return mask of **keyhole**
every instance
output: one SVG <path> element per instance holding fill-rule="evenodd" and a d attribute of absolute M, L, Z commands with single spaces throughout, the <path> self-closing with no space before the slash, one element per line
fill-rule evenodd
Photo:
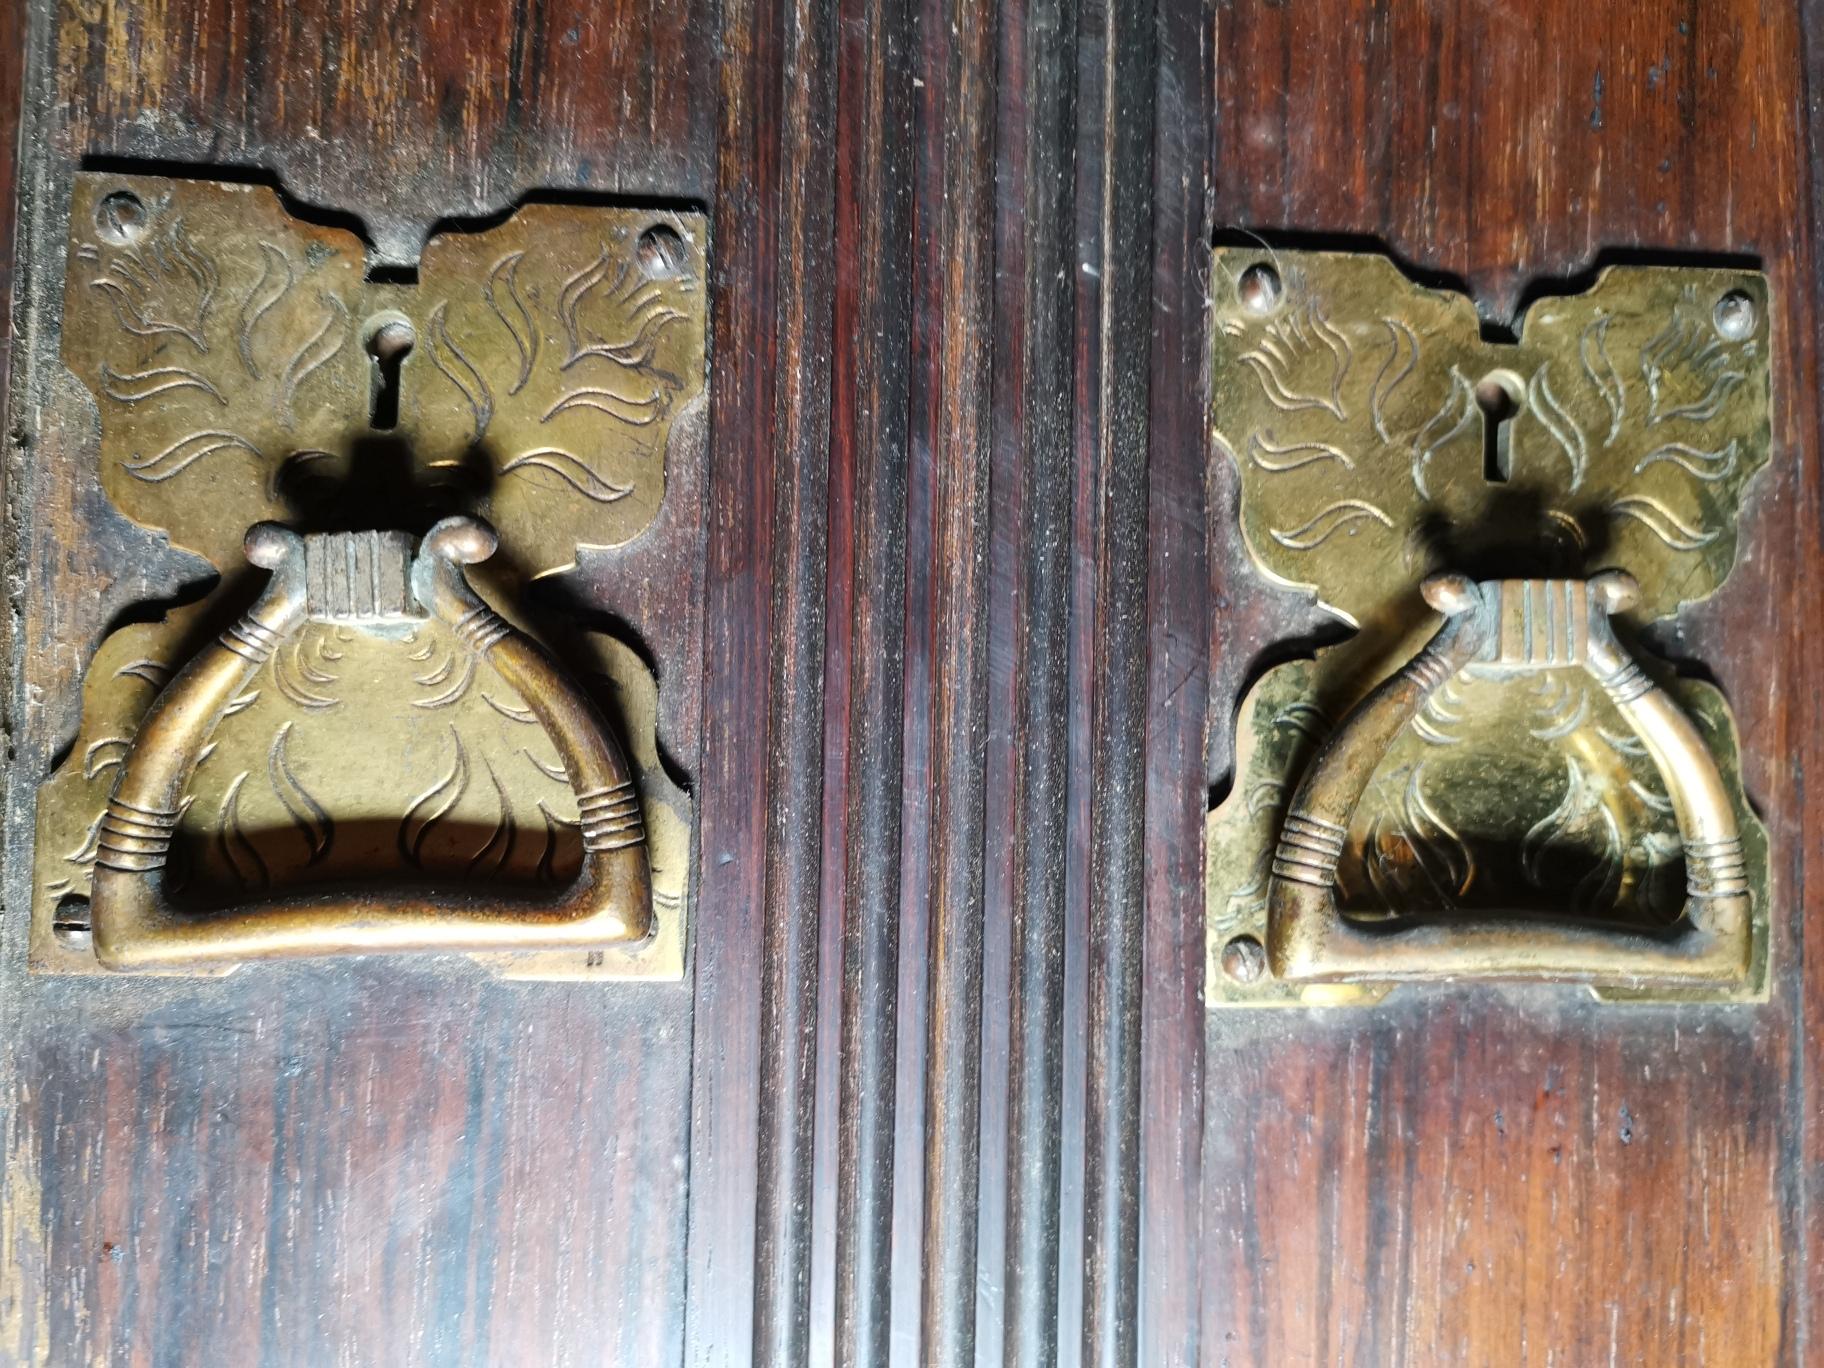
<path fill-rule="evenodd" d="M 1495 371 L 1486 376 L 1476 387 L 1475 397 L 1483 416 L 1484 460 L 1484 479 L 1491 483 L 1506 483 L 1511 475 L 1511 453 L 1510 446 L 1511 420 L 1520 409 L 1521 384 L 1518 377 L 1507 371 Z"/>
<path fill-rule="evenodd" d="M 380 317 L 370 322 L 366 346 L 371 358 L 370 427 L 377 430 L 392 430 L 398 423 L 402 368 L 415 343 L 415 332 L 409 321 L 398 315 Z"/>

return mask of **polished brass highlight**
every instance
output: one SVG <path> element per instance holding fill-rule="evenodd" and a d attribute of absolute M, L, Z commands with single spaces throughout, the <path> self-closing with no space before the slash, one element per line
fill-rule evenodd
<path fill-rule="evenodd" d="M 1444 626 L 1421 653 L 1375 690 L 1322 746 L 1305 771 L 1281 825 L 1268 888 L 1268 960 L 1279 979 L 1294 982 L 1410 981 L 1479 976 L 1652 987 L 1727 986 L 1743 978 L 1749 969 L 1749 901 L 1743 847 L 1733 807 L 1711 754 L 1689 718 L 1623 649 L 1609 626 L 1609 614 L 1638 602 L 1638 584 L 1626 574 L 1611 572 L 1590 582 L 1539 580 L 1474 583 L 1460 576 L 1435 576 L 1424 584 L 1425 600 L 1447 617 Z M 1352 818 L 1381 757 L 1398 733 L 1413 722 L 1445 682 L 1464 670 L 1484 680 L 1509 681 L 1578 666 L 1602 688 L 1659 769 L 1675 818 L 1685 858 L 1687 901 L 1678 920 L 1661 928 L 1608 928 L 1571 923 L 1518 924 L 1511 916 L 1351 921 L 1337 907 L 1336 874 Z"/>
<path fill-rule="evenodd" d="M 110 970 L 181 969 L 278 957 L 413 950 L 592 949 L 641 941 L 651 930 L 651 889 L 643 827 L 629 769 L 600 715 L 543 650 L 486 606 L 469 586 L 461 567 L 484 562 L 497 547 L 493 531 L 474 519 L 446 518 L 429 532 L 408 571 L 402 539 L 384 534 L 302 538 L 275 524 L 258 524 L 246 537 L 247 558 L 272 573 L 257 603 L 159 692 L 126 751 L 100 826 L 91 897 L 93 949 Z M 553 745 L 581 812 L 583 867 L 568 889 L 545 899 L 521 899 L 484 884 L 320 892 L 307 889 L 213 913 L 188 914 L 173 903 L 165 880 L 171 841 L 197 764 L 218 722 L 272 657 L 293 642 L 308 620 L 373 629 L 408 628 L 419 615 L 434 618 L 454 635 L 469 658 L 483 663 L 519 694 Z"/>
<path fill-rule="evenodd" d="M 1382 257 L 1222 248 L 1213 257 L 1212 410 L 1216 439 L 1239 476 L 1241 525 L 1251 558 L 1274 580 L 1307 587 L 1355 633 L 1341 644 L 1267 671 L 1241 705 L 1233 786 L 1206 826 L 1207 1000 L 1212 1007 L 1375 1002 L 1398 982 L 1490 978 L 1586 984 L 1604 999 L 1756 1000 L 1765 994 L 1769 883 L 1765 833 L 1742 792 L 1734 728 L 1720 693 L 1623 647 L 1642 626 L 1714 591 L 1732 567 L 1745 488 L 1770 448 L 1766 282 L 1752 271 L 1641 268 L 1607 270 L 1585 294 L 1538 299 L 1514 343 L 1486 342 L 1468 299 L 1414 285 Z"/>
<path fill-rule="evenodd" d="M 592 938 L 587 948 L 472 948 L 472 958 L 505 977 L 592 980 L 680 978 L 686 959 L 692 804 L 660 753 L 655 675 L 633 644 L 589 623 L 534 618 L 526 608 L 536 584 L 638 539 L 658 518 L 672 473 L 701 448 L 706 400 L 706 221 L 693 212 L 531 204 L 491 227 L 437 234 L 424 247 L 415 282 L 366 278 L 363 244 L 350 232 L 294 218 L 268 188 L 96 172 L 77 176 L 71 206 L 62 354 L 93 399 L 96 460 L 105 492 L 126 516 L 213 562 L 224 582 L 209 598 L 109 635 L 85 673 L 81 729 L 65 762 L 39 789 L 29 964 L 40 973 L 101 973 L 90 901 L 109 796 L 158 692 L 257 588 L 240 550 L 246 528 L 261 522 L 351 530 L 474 513 L 499 530 L 500 553 L 465 572 L 483 603 L 560 658 L 623 748 L 647 838 L 653 928 L 644 938 Z M 313 888 L 480 884 L 501 889 L 502 916 L 570 882 L 583 867 L 586 818 L 557 749 L 514 681 L 472 653 L 448 624 L 392 601 L 353 599 L 312 614 L 260 667 L 217 723 L 182 796 L 166 877 L 189 904 L 234 908 Z M 399 564 L 410 539 L 355 530 L 305 542 L 306 581 L 329 570 L 325 554 Z M 398 592 L 397 577 L 361 571 L 333 593 Z"/>

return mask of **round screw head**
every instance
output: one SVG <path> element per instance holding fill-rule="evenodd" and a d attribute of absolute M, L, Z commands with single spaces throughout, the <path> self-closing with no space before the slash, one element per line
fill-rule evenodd
<path fill-rule="evenodd" d="M 102 198 L 96 206 L 95 214 L 97 234 L 105 241 L 116 246 L 129 245 L 143 237 L 149 225 L 150 215 L 144 203 L 132 191 L 121 189 L 110 193 Z"/>
<path fill-rule="evenodd" d="M 1714 312 L 1714 324 L 1719 335 L 1730 341 L 1739 341 L 1747 338 L 1754 332 L 1756 325 L 1756 309 L 1754 301 L 1745 291 L 1738 289 L 1729 291 L 1718 300 Z"/>
<path fill-rule="evenodd" d="M 1283 293 L 1283 284 L 1277 270 L 1269 263 L 1261 262 L 1249 266 L 1241 275 L 1237 285 L 1238 295 L 1243 307 L 1250 313 L 1262 316 L 1272 313 L 1278 306 Z"/>
<path fill-rule="evenodd" d="M 1239 935 L 1228 941 L 1221 954 L 1221 965 L 1225 974 L 1234 982 L 1245 985 L 1257 982 L 1266 972 L 1266 957 L 1264 948 L 1258 939 L 1250 935 Z"/>
<path fill-rule="evenodd" d="M 667 224 L 660 223 L 650 227 L 641 234 L 636 245 L 636 260 L 647 278 L 655 281 L 670 279 L 684 273 L 688 265 L 688 250 L 677 230 Z"/>
<path fill-rule="evenodd" d="M 89 899 L 80 895 L 67 895 L 59 901 L 53 913 L 52 930 L 55 940 L 65 948 L 81 952 L 91 950 L 93 941 Z"/>

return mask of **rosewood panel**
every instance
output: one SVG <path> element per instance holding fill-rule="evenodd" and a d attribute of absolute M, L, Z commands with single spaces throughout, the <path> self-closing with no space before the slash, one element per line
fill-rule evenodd
<path fill-rule="evenodd" d="M 70 114 L 69 152 L 265 169 L 310 204 L 363 217 L 379 263 L 409 267 L 434 221 L 493 215 L 532 190 L 598 190 L 629 198 L 707 200 L 713 184 L 716 12 L 712 6 L 651 0 L 604 7 L 585 0 L 529 0 L 506 5 L 470 0 L 347 5 L 297 4 L 277 13 L 257 0 L 159 5 L 69 0 L 37 8 L 54 97 Z"/>

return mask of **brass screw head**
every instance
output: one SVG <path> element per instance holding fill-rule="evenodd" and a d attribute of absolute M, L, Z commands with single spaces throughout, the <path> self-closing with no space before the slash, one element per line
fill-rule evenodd
<path fill-rule="evenodd" d="M 1248 312 L 1262 316 L 1272 313 L 1278 306 L 1283 293 L 1283 285 L 1278 271 L 1270 264 L 1262 262 L 1249 266 L 1241 275 L 1237 285 L 1238 295 L 1243 306 Z"/>
<path fill-rule="evenodd" d="M 1224 972 L 1233 981 L 1240 984 L 1256 983 L 1264 974 L 1266 967 L 1265 951 L 1259 940 L 1250 935 L 1239 935 L 1228 941 L 1221 954 L 1221 964 Z"/>

